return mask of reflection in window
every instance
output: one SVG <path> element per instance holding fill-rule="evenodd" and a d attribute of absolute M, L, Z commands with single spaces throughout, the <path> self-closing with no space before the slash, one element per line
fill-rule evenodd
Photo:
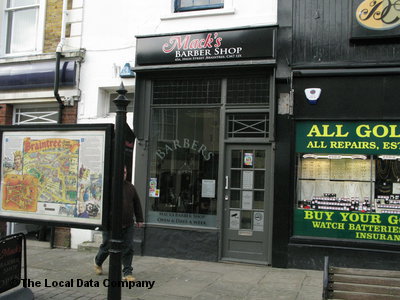
<path fill-rule="evenodd" d="M 7 33 L 6 38 L 6 46 L 5 53 L 16 53 L 36 51 L 38 30 L 39 0 L 21 0 L 19 1 L 7 1 L 6 12 L 5 16 L 6 20 Z"/>
<path fill-rule="evenodd" d="M 224 6 L 224 0 L 175 0 L 175 12 L 180 12 L 196 10 L 214 9 L 219 8 L 223 8 Z"/>
<path fill-rule="evenodd" d="M 240 228 L 243 229 L 252 229 L 252 211 L 247 211 L 243 210 L 241 216 L 241 224 Z"/>
<path fill-rule="evenodd" d="M 215 226 L 210 219 L 201 215 L 212 215 L 215 222 L 217 195 L 217 185 L 219 150 L 219 109 L 171 109 L 161 108 L 153 110 L 151 154 L 150 187 L 149 195 L 150 199 L 150 210 L 149 217 L 151 222 L 162 223 L 169 223 L 175 225 L 188 225 Z"/>

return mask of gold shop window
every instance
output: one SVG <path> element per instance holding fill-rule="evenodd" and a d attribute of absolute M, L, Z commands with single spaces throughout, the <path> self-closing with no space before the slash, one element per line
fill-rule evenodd
<path fill-rule="evenodd" d="M 298 154 L 298 163 L 297 206 L 299 209 L 320 210 L 351 211 L 395 214 L 400 214 L 400 156 L 386 155 L 369 155 L 305 154 Z"/>

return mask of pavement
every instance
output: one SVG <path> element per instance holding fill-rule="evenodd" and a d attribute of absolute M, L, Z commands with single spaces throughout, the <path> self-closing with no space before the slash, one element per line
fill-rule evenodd
<path fill-rule="evenodd" d="M 255 300 L 267 299 L 308 300 L 321 300 L 323 271 L 292 269 L 284 269 L 265 266 L 234 263 L 197 261 L 145 256 L 134 256 L 134 276 L 138 279 L 134 286 L 121 287 L 121 299 L 172 300 L 211 300 L 215 299 L 228 300 L 248 299 Z M 40 242 L 36 240 L 27 240 L 27 272 L 34 298 L 38 300 L 47 299 L 107 299 L 109 281 L 108 276 L 108 258 L 103 266 L 104 275 L 95 275 L 93 269 L 93 259 L 96 252 L 95 249 L 82 251 L 72 249 L 50 248 L 48 242 Z"/>

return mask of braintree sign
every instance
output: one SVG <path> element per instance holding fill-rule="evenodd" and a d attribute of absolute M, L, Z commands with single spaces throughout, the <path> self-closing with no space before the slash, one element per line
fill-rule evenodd
<path fill-rule="evenodd" d="M 174 35 L 137 37 L 137 53 L 136 62 L 137 66 L 155 64 L 188 63 L 197 63 L 215 61 L 248 60 L 253 59 L 270 59 L 274 58 L 274 39 L 276 28 L 265 27 L 261 28 L 257 28 L 227 31 L 225 30 L 182 34 Z"/>
<path fill-rule="evenodd" d="M 108 217 L 109 179 L 111 139 L 113 124 L 85 124 L 69 125 L 18 126 L 0 126 L 0 156 L 1 160 L 0 169 L 0 220 L 55 223 L 65 226 L 88 228 L 93 228 L 106 225 Z"/>

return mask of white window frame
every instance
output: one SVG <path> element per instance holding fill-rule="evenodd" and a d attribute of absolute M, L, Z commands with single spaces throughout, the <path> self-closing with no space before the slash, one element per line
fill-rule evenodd
<path fill-rule="evenodd" d="M 115 86 L 116 87 L 101 87 L 99 88 L 97 113 L 97 117 L 114 117 L 116 113 L 110 111 L 110 98 L 112 94 L 115 94 L 119 87 Z M 133 93 L 134 95 L 134 86 L 125 86 L 125 88 L 129 94 Z M 134 99 L 128 99 L 132 101 L 133 102 L 129 104 L 134 104 Z M 128 111 L 127 111 L 128 114 L 134 112 Z"/>
<path fill-rule="evenodd" d="M 36 22 L 37 32 L 35 45 L 35 49 L 32 51 L 12 53 L 6 53 L 6 49 L 8 34 L 8 22 L 7 11 L 14 11 L 17 9 L 6 9 L 7 0 L 0 0 L 1 8 L 0 6 L 1 11 L 0 12 L 1 16 L 0 20 L 2 21 L 0 25 L 1 26 L 0 35 L 0 56 L 19 56 L 33 54 L 38 54 L 43 52 L 45 21 L 46 4 L 46 0 L 38 0 L 38 4 L 32 5 L 32 7 L 38 7 L 38 14 Z"/>

